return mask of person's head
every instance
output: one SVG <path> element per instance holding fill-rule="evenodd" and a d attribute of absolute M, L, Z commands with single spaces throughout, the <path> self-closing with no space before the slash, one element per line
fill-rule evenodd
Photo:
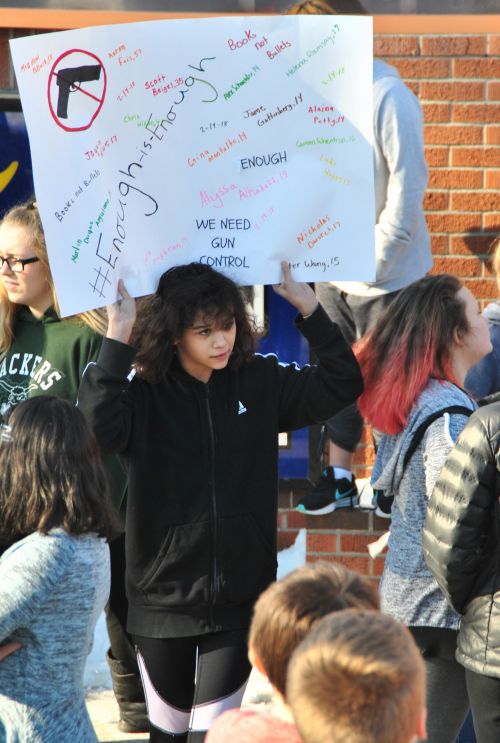
<path fill-rule="evenodd" d="M 28 306 L 34 316 L 41 317 L 48 308 L 53 306 L 56 313 L 60 315 L 54 284 L 50 269 L 44 233 L 36 200 L 32 199 L 10 209 L 3 217 L 0 223 L 0 265 L 0 353 L 9 349 L 13 339 L 13 326 L 15 314 L 21 306 Z M 97 332 L 104 334 L 107 326 L 104 311 L 95 310 L 81 313 L 76 317 Z"/>
<path fill-rule="evenodd" d="M 0 223 L 0 256 L 3 260 L 3 264 L 0 268 L 0 302 L 6 309 L 10 305 L 25 305 L 31 308 L 33 312 L 42 315 L 45 310 L 55 302 L 53 283 L 49 266 L 43 229 L 38 209 L 34 200 L 14 207 L 7 212 Z"/>
<path fill-rule="evenodd" d="M 287 666 L 294 650 L 316 623 L 327 614 L 349 608 L 379 609 L 379 599 L 376 587 L 365 578 L 339 564 L 319 561 L 294 570 L 282 580 L 273 583 L 262 593 L 255 605 L 249 635 L 249 656 L 260 672 L 265 674 L 275 689 L 284 697 L 285 691 Z"/>
<path fill-rule="evenodd" d="M 352 610 L 348 609 L 325 617 L 310 632 L 294 653 L 289 665 L 286 689 L 286 699 L 304 743 L 409 743 L 419 738 L 425 739 L 425 676 L 423 660 L 409 630 L 389 616 L 378 612 Z"/>
<path fill-rule="evenodd" d="M 235 367 L 252 357 L 255 343 L 254 332 L 241 291 L 231 279 L 204 264 L 194 262 L 169 269 L 161 276 L 156 293 L 141 301 L 131 343 L 138 347 L 136 362 L 138 374 L 152 383 L 165 378 L 176 354 L 185 371 L 205 382 L 212 372 L 222 369 L 228 365 Z"/>
<path fill-rule="evenodd" d="M 22 402 L 12 409 L 7 422 L 0 429 L 0 500 L 0 538 L 10 543 L 36 531 L 46 533 L 52 528 L 61 527 L 71 534 L 94 532 L 109 539 L 116 528 L 116 517 L 108 499 L 107 478 L 101 462 L 98 446 L 91 430 L 80 410 L 69 402 L 55 397 L 39 396 Z"/>
<path fill-rule="evenodd" d="M 357 0 L 332 0 L 332 2 L 327 2 L 324 0 L 306 0 L 303 2 L 298 2 L 291 5 L 285 9 L 284 13 L 290 15 L 325 15 L 344 14 L 348 15 L 353 14 L 365 14 L 366 11 L 363 5 Z"/>
<path fill-rule="evenodd" d="M 405 427 L 410 411 L 431 377 L 450 381 L 462 386 L 467 371 L 492 349 L 487 324 L 473 295 L 456 277 L 444 274 L 425 277 L 402 290 L 379 318 L 376 324 L 355 346 L 355 352 L 363 374 L 365 389 L 358 401 L 360 412 L 373 426 L 385 433 L 396 434 Z"/>

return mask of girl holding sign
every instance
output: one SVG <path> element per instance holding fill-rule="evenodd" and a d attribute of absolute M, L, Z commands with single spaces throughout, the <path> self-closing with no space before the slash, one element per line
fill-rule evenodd
<path fill-rule="evenodd" d="M 43 229 L 36 203 L 32 200 L 8 211 L 0 224 L 0 416 L 5 416 L 14 405 L 25 399 L 48 394 L 75 402 L 82 373 L 88 362 L 97 356 L 106 327 L 105 316 L 95 311 L 61 320 L 48 260 Z M 107 607 L 107 622 L 111 645 L 108 655 L 115 691 L 120 707 L 120 728 L 125 731 L 141 732 L 148 729 L 143 693 L 133 647 L 125 631 L 127 609 L 124 585 L 124 539 L 121 535 L 111 546 L 113 575 L 110 601 Z M 115 456 L 106 459 L 106 469 L 112 483 L 112 493 L 118 505 L 125 491 L 126 481 L 123 469 Z"/>
<path fill-rule="evenodd" d="M 79 405 L 89 419 L 105 452 L 121 452 L 129 470 L 126 543 L 127 560 L 128 628 L 135 638 L 151 724 L 151 741 L 202 741 L 213 720 L 225 710 L 240 705 L 250 668 L 247 658 L 247 633 L 254 601 L 276 576 L 276 542 L 278 462 L 278 433 L 312 424 L 353 402 L 363 389 L 359 369 L 347 342 L 319 305 L 311 287 L 294 282 L 287 263 L 282 262 L 283 282 L 274 289 L 298 310 L 297 327 L 309 341 L 319 361 L 317 366 L 281 365 L 274 355 L 264 357 L 254 352 L 254 335 L 239 288 L 228 278 L 205 265 L 194 263 L 169 269 L 162 275 L 156 293 L 144 300 L 136 322 L 135 302 L 119 282 L 120 301 L 108 309 L 110 324 L 97 361 L 86 368 L 79 393 Z M 129 371 L 134 362 L 135 374 L 130 382 Z"/>

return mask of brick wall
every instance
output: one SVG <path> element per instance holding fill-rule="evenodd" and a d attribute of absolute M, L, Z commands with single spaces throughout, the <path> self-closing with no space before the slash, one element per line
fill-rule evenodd
<path fill-rule="evenodd" d="M 424 111 L 426 155 L 430 171 L 429 186 L 425 199 L 425 208 L 432 239 L 435 272 L 450 272 L 460 277 L 484 305 L 497 295 L 496 284 L 492 276 L 488 252 L 493 237 L 500 232 L 500 26 L 496 15 L 486 22 L 496 33 L 480 32 L 462 33 L 406 32 L 407 28 L 422 24 L 403 17 L 381 22 L 406 28 L 404 33 L 377 33 L 375 37 L 375 54 L 396 66 L 405 81 L 420 99 Z M 306 517 L 293 510 L 303 493 L 303 484 L 281 484 L 278 540 L 280 549 L 292 544 L 300 528 L 307 527 L 308 560 L 335 559 L 376 579 L 381 573 L 384 559 L 370 560 L 365 546 L 387 528 L 387 522 L 372 515 L 346 509 L 321 517 Z M 25 35 L 29 31 L 0 29 L 0 90 L 12 89 L 14 81 L 8 60 L 8 39 L 12 34 Z M 367 430 L 354 458 L 357 477 L 368 477 L 374 457 L 369 435 Z M 477 18 L 470 17 L 470 27 L 474 28 Z M 445 19 L 448 28 L 453 23 Z"/>

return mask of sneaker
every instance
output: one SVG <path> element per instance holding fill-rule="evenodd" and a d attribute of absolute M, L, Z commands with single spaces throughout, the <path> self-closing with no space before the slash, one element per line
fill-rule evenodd
<path fill-rule="evenodd" d="M 395 496 L 386 496 L 383 490 L 374 490 L 373 495 L 376 506 L 375 514 L 381 518 L 390 519 L 391 517 L 392 504 Z"/>
<path fill-rule="evenodd" d="M 329 466 L 324 469 L 320 478 L 319 482 L 313 490 L 300 501 L 296 508 L 296 510 L 302 513 L 312 515 L 323 515 L 331 513 L 339 508 L 346 507 L 353 507 L 357 505 L 359 500 L 357 487 L 354 478 L 350 480 L 346 478 L 336 479 L 334 475 L 332 466 Z"/>

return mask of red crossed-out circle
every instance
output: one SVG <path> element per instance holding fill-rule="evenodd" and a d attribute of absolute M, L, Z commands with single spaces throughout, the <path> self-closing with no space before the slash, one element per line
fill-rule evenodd
<path fill-rule="evenodd" d="M 94 53 L 80 49 L 70 49 L 59 56 L 54 63 L 50 71 L 48 79 L 47 92 L 49 109 L 52 116 L 57 125 L 66 131 L 71 132 L 83 131 L 91 127 L 93 122 L 100 112 L 104 102 L 107 83 L 107 78 L 104 66 L 100 59 Z M 102 71 L 102 91 L 101 98 L 95 95 L 85 88 L 85 82 L 74 84 L 72 92 L 80 93 L 95 101 L 95 109 L 90 115 L 90 119 L 88 123 L 80 126 L 70 126 L 63 122 L 57 114 L 52 101 L 52 95 L 60 96 L 59 90 L 56 83 L 58 74 L 56 68 L 60 67 L 63 60 L 71 55 L 78 55 L 76 54 L 89 56 L 93 62 L 97 62 Z M 71 59 L 68 59 L 64 67 L 71 67 Z M 81 66 L 81 56 L 80 63 L 76 66 Z"/>

